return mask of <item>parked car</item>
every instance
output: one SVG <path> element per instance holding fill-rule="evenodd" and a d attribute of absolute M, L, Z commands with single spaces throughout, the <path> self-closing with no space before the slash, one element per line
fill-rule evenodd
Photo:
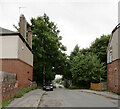
<path fill-rule="evenodd" d="M 53 91 L 53 85 L 51 84 L 47 84 L 49 83 L 45 84 L 43 87 L 43 90 L 48 90 Z"/>
<path fill-rule="evenodd" d="M 63 88 L 63 85 L 59 85 L 59 88 Z"/>

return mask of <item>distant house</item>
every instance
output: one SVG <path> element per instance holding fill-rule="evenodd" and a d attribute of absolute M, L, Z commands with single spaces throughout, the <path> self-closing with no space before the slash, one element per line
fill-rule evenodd
<path fill-rule="evenodd" d="M 120 82 L 119 84 L 120 78 L 120 24 L 118 24 L 112 32 L 111 35 L 108 46 L 107 51 L 107 83 L 108 89 L 109 91 L 118 92 L 120 93 Z"/>
<path fill-rule="evenodd" d="M 33 60 L 32 43 L 32 34 L 31 29 L 29 26 L 28 35 L 28 42 L 26 39 L 26 31 L 27 33 L 26 26 L 26 20 L 23 14 L 22 16 L 21 14 L 20 19 L 20 34 L 19 32 L 15 32 L 2 28 L 0 28 L 0 71 L 16 74 L 18 83 L 18 87 L 23 87 L 21 88 L 27 87 L 32 84 L 33 76 Z"/>

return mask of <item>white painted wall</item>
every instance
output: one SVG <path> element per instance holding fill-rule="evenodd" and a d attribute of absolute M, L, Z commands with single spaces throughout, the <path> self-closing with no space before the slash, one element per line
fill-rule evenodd
<path fill-rule="evenodd" d="M 118 58 L 120 59 L 120 27 L 118 30 L 118 55 L 119 57 Z"/>
<path fill-rule="evenodd" d="M 2 50 L 1 49 L 0 47 L 0 51 L 2 51 L 2 55 L 1 57 L 0 55 L 0 58 L 12 58 L 10 59 L 14 58 L 14 59 L 18 57 L 17 54 L 18 56 L 17 50 L 18 52 L 18 46 L 17 48 L 18 42 L 18 40 L 19 36 L 1 36 L 0 37 L 2 37 Z"/>
<path fill-rule="evenodd" d="M 120 37 L 118 34 L 118 28 L 113 34 L 112 39 L 109 46 L 107 56 L 107 63 L 110 63 L 110 47 L 112 47 L 112 61 L 117 60 L 115 59 L 120 59 L 120 57 L 118 53 L 118 37 Z"/>
<path fill-rule="evenodd" d="M 26 45 L 21 39 L 18 35 L 13 35 L 15 36 L 0 36 L 0 42 L 3 42 L 1 43 L 3 44 L 0 43 L 1 47 L 0 45 L 0 60 L 1 58 L 4 59 L 19 59 L 27 63 L 28 64 L 33 66 L 33 55 Z"/>
<path fill-rule="evenodd" d="M 18 58 L 23 61 L 24 61 L 29 64 L 33 66 L 33 55 L 26 45 L 25 46 L 25 42 L 24 44 L 23 42 L 19 37 L 18 42 Z"/>

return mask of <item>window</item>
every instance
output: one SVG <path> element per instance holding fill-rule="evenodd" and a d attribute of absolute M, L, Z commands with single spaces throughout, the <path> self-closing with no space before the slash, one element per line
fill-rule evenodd
<path fill-rule="evenodd" d="M 112 50 L 110 50 L 110 64 L 112 61 Z"/>
<path fill-rule="evenodd" d="M 118 77 L 117 73 L 117 69 L 115 69 L 114 78 L 114 85 L 117 86 L 118 84 L 118 80 L 117 75 Z"/>

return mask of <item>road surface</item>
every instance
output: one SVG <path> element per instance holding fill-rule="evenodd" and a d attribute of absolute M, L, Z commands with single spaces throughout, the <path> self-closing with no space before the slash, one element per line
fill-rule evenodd
<path fill-rule="evenodd" d="M 118 105 L 118 100 L 110 99 L 111 98 L 106 98 L 106 97 L 93 94 L 81 92 L 79 92 L 75 90 L 71 90 L 63 88 L 58 88 L 54 89 L 54 91 L 46 91 L 46 92 L 43 97 L 40 105 L 38 106 L 41 107 L 117 107 Z"/>

